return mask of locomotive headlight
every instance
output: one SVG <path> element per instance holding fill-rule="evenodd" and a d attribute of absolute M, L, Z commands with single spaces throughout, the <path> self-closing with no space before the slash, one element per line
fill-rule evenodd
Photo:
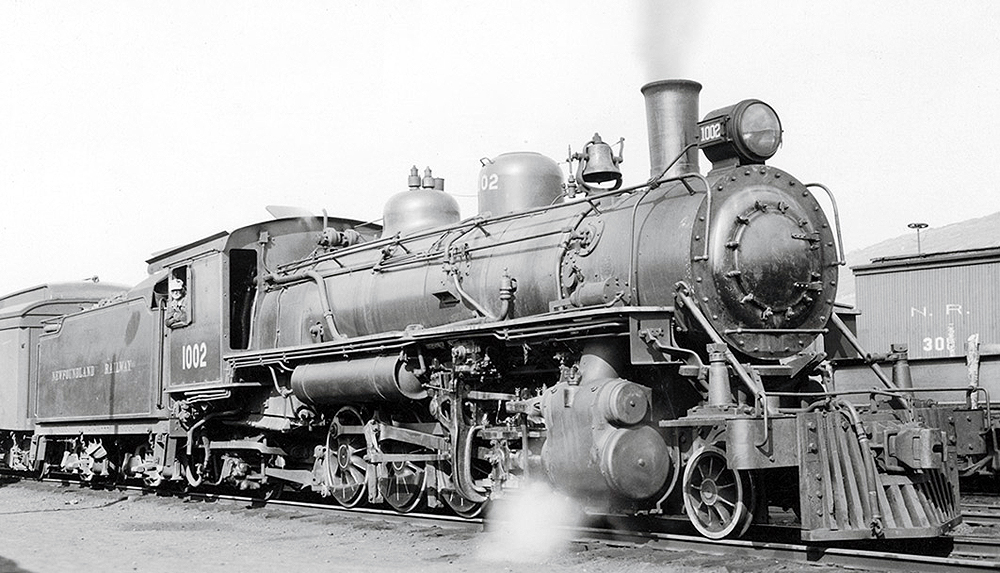
<path fill-rule="evenodd" d="M 774 155 L 781 144 L 782 130 L 780 120 L 771 106 L 759 100 L 749 99 L 734 105 L 711 112 L 698 124 L 700 140 L 699 145 L 714 167 L 719 167 L 734 164 L 760 164 Z"/>

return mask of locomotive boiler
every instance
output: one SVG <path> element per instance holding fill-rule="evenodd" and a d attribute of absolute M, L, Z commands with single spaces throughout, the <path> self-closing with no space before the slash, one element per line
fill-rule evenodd
<path fill-rule="evenodd" d="M 834 201 L 827 190 L 767 164 L 781 144 L 782 126 L 773 108 L 760 100 L 745 100 L 698 118 L 699 83 L 673 79 L 644 86 L 651 162 L 649 180 L 624 187 L 618 150 L 596 135 L 568 159 L 568 178 L 555 161 L 535 153 L 507 153 L 482 162 L 479 214 L 463 220 L 439 178 L 412 169 L 406 189 L 388 201 L 382 226 L 325 217 L 274 219 L 160 253 L 149 261 L 149 278 L 120 300 L 66 317 L 39 341 L 36 465 L 87 477 L 118 476 L 274 492 L 288 486 L 325 495 L 345 506 L 383 503 L 403 513 L 424 506 L 477 516 L 489 501 L 538 478 L 549 482 L 595 511 L 649 515 L 686 514 L 699 533 L 714 538 L 742 535 L 752 523 L 767 521 L 770 507 L 792 508 L 800 517 L 803 538 L 830 539 L 939 536 L 959 521 L 954 451 L 936 427 L 915 421 L 912 404 L 891 390 L 871 409 L 860 409 L 823 386 L 823 356 L 812 343 L 829 328 L 841 257 L 837 225 L 828 219 L 819 200 Z M 699 151 L 712 163 L 706 176 L 699 169 Z"/>

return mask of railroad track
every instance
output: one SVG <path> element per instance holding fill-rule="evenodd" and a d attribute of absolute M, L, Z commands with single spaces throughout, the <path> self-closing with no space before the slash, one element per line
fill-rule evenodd
<path fill-rule="evenodd" d="M 1000 545 L 997 541 L 978 538 L 950 538 L 954 544 L 948 556 L 928 555 L 825 546 L 800 543 L 771 542 L 747 540 L 724 540 L 714 541 L 699 537 L 671 534 L 662 534 L 643 532 L 611 531 L 600 529 L 585 532 L 592 538 L 612 543 L 627 543 L 674 551 L 692 551 L 719 555 L 779 559 L 786 561 L 816 564 L 834 565 L 868 570 L 953 573 L 969 571 L 996 571 L 1000 566 Z"/>
<path fill-rule="evenodd" d="M 792 562 L 832 565 L 878 571 L 936 572 L 947 573 L 1000 570 L 1000 538 L 964 536 L 949 536 L 931 543 L 922 540 L 907 547 L 907 543 L 888 543 L 877 546 L 869 542 L 846 547 L 799 542 L 796 527 L 768 525 L 755 526 L 751 539 L 729 540 L 712 540 L 682 532 L 691 529 L 686 520 L 665 518 L 639 518 L 615 516 L 593 516 L 594 526 L 564 528 L 572 542 L 586 544 L 598 543 L 617 547 L 638 546 L 667 551 L 688 551 L 706 554 L 781 560 Z M 348 508 L 322 503 L 289 499 L 264 500 L 252 497 L 216 493 L 174 492 L 175 496 L 208 502 L 222 501 L 256 507 L 271 506 L 309 512 L 330 512 L 397 523 L 421 523 L 431 526 L 480 531 L 501 526 L 504 522 L 484 518 L 469 519 L 448 515 L 415 512 L 403 514 L 390 510 L 360 507 Z M 987 508 L 998 509 L 994 504 L 962 504 L 969 515 L 989 516 Z M 163 495 L 162 491 L 132 485 L 120 486 L 115 489 Z M 72 483 L 57 479 L 48 479 L 42 481 L 65 484 Z"/>
<path fill-rule="evenodd" d="M 992 527 L 996 527 L 1000 526 L 1000 502 L 962 502 L 962 510 L 963 522 L 970 525 L 975 525 Z"/>

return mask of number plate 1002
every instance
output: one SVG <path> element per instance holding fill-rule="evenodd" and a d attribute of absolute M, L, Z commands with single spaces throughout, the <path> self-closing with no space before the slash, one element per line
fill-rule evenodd
<path fill-rule="evenodd" d="M 207 344 L 203 343 L 187 344 L 182 347 L 182 369 L 186 370 L 191 369 L 202 368 L 207 366 Z"/>

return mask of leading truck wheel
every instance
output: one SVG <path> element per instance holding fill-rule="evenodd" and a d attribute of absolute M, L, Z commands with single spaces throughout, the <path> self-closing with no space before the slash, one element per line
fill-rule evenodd
<path fill-rule="evenodd" d="M 721 449 L 711 446 L 700 449 L 689 461 L 683 476 L 683 494 L 685 508 L 689 518 L 699 533 L 711 539 L 721 539 L 727 537 L 739 537 L 746 531 L 752 521 L 753 489 L 748 473 L 728 468 L 725 454 Z"/>

